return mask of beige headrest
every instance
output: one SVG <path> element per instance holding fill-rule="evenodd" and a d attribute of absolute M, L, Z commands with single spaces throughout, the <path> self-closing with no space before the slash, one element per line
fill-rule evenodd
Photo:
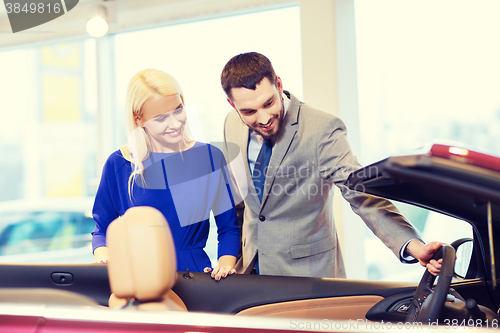
<path fill-rule="evenodd" d="M 108 273 L 112 292 L 119 298 L 136 298 L 142 301 L 158 299 L 174 286 L 176 277 L 176 259 L 175 248 L 169 226 L 163 214 L 155 208 L 149 207 L 134 207 L 127 210 L 124 215 L 113 221 L 108 228 L 106 238 L 109 254 Z"/>

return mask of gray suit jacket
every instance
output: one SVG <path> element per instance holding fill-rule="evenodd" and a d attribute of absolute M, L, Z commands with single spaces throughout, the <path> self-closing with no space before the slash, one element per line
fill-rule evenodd
<path fill-rule="evenodd" d="M 242 174 L 244 179 L 237 179 L 240 191 L 246 193 L 242 187 L 248 186 L 248 193 L 244 198 L 244 209 L 242 231 L 243 268 L 250 265 L 258 252 L 260 274 L 269 275 L 327 277 L 345 277 L 345 271 L 333 216 L 333 185 L 339 186 L 343 196 L 371 230 L 399 257 L 401 248 L 408 240 L 419 237 L 415 229 L 389 201 L 350 190 L 341 184 L 351 172 L 361 167 L 352 153 L 346 139 L 346 127 L 339 118 L 305 105 L 292 95 L 285 91 L 290 98 L 289 108 L 282 123 L 269 165 L 261 204 L 254 188 L 248 164 L 247 152 L 249 136 L 249 129 L 234 110 L 228 114 L 224 127 L 225 147 L 228 161 L 233 161 L 240 153 L 245 163 L 240 164 L 244 170 L 234 170 L 233 174 Z"/>

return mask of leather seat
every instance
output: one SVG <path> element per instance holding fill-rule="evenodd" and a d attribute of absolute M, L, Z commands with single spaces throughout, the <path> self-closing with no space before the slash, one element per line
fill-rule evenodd
<path fill-rule="evenodd" d="M 118 218 L 110 224 L 107 231 L 106 239 L 109 255 L 108 272 L 112 294 L 109 300 L 109 306 L 113 308 L 118 307 L 133 310 L 168 311 L 187 311 L 186 307 L 180 298 L 171 290 L 176 280 L 176 253 L 169 225 L 161 212 L 151 207 L 134 207 L 127 210 L 124 215 Z"/>

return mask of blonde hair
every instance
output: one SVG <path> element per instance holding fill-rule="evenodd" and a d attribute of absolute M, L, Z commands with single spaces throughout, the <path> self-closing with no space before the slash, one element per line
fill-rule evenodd
<path fill-rule="evenodd" d="M 145 102 L 157 94 L 164 96 L 179 94 L 182 102 L 184 105 L 184 98 L 181 87 L 178 83 L 171 75 L 156 69 L 145 69 L 134 75 L 130 81 L 127 88 L 126 102 L 125 106 L 128 137 L 128 147 L 130 160 L 133 166 L 133 170 L 129 178 L 128 185 L 128 189 L 129 195 L 132 201 L 132 194 L 133 184 L 137 175 L 140 175 L 144 184 L 143 172 L 144 170 L 143 161 L 150 155 L 151 144 L 145 130 L 136 124 L 136 118 L 142 116 L 143 112 L 142 108 Z M 183 136 L 182 144 L 185 146 L 192 142 L 186 123 L 186 129 Z M 127 158 L 124 153 L 124 157 Z"/>

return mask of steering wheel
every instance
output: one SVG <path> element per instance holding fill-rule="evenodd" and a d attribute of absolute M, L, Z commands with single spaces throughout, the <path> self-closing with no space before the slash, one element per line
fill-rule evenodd
<path fill-rule="evenodd" d="M 433 291 L 432 289 L 436 276 L 433 275 L 426 269 L 418 286 L 409 308 L 406 318 L 406 322 L 421 322 L 425 324 L 429 322 L 435 322 L 439 317 L 441 311 L 444 306 L 454 272 L 455 254 L 455 250 L 451 245 L 444 244 L 441 248 L 437 250 L 433 257 L 434 260 L 443 259 L 438 282 L 436 287 Z"/>

